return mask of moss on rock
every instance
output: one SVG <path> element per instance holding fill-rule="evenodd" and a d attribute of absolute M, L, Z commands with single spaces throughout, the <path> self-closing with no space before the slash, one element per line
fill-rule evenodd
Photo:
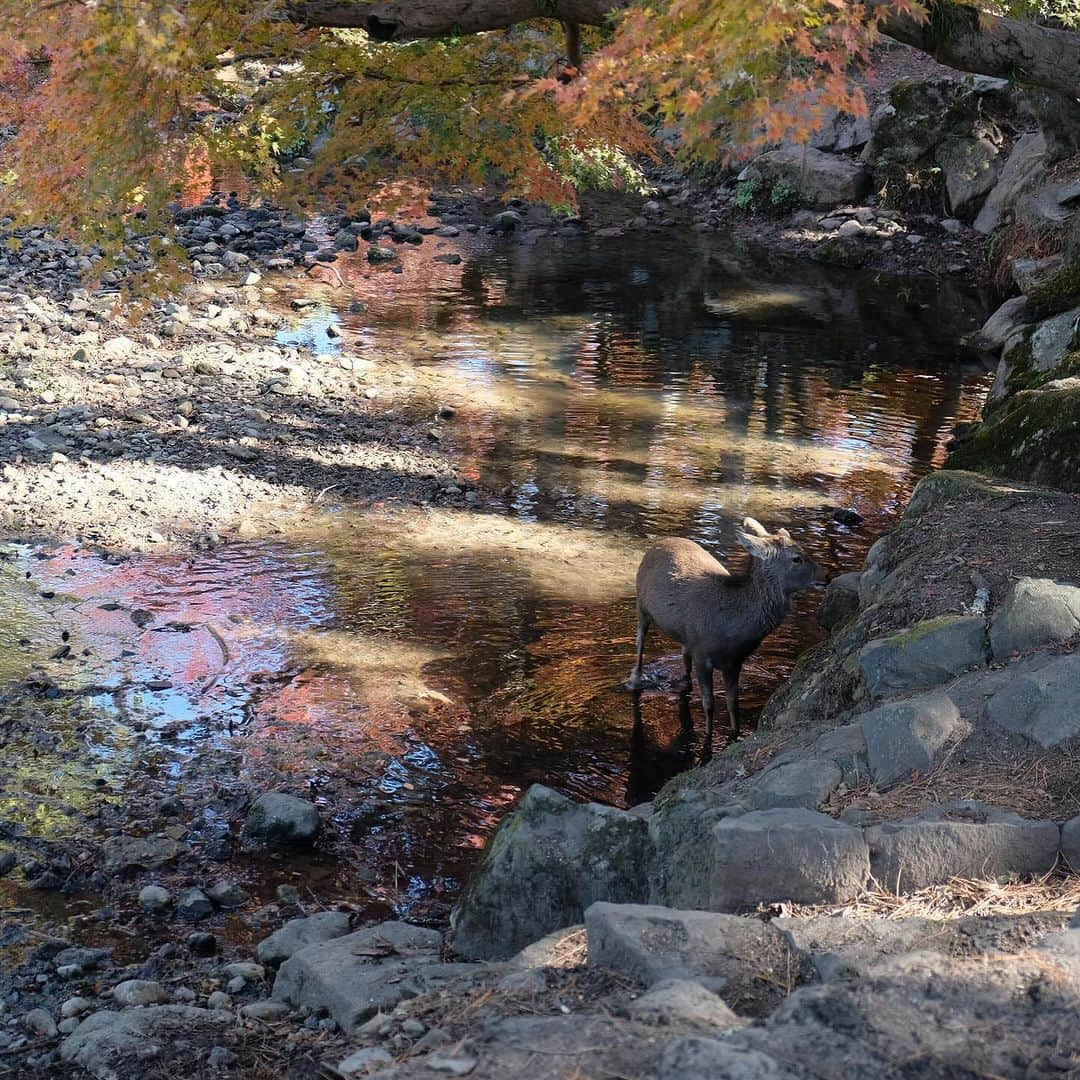
<path fill-rule="evenodd" d="M 1080 385 L 1069 379 L 1067 385 L 1018 392 L 1002 403 L 961 447 L 957 448 L 946 463 L 949 468 L 969 469 L 992 475 L 1051 485 L 1071 492 L 1080 491 Z M 1080 363 L 1075 354 L 1070 354 L 1070 366 Z M 1060 378 L 1060 368 L 1053 376 Z"/>

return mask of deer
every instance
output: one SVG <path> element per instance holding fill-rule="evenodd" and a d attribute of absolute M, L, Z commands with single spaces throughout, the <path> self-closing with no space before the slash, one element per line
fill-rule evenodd
<path fill-rule="evenodd" d="M 644 555 L 636 575 L 637 617 L 636 662 L 626 686 L 636 693 L 643 687 L 642 664 L 647 632 L 654 624 L 666 635 L 681 644 L 684 666 L 681 691 L 690 692 L 692 670 L 696 670 L 706 722 L 706 746 L 711 746 L 714 726 L 714 670 L 719 669 L 723 680 L 727 712 L 734 734 L 740 732 L 739 683 L 742 666 L 767 635 L 780 625 L 789 612 L 793 595 L 824 575 L 783 527 L 772 535 L 754 518 L 746 517 L 736 532 L 737 541 L 750 555 L 749 567 L 734 574 L 700 545 L 684 538 L 667 538 L 652 545 Z"/>

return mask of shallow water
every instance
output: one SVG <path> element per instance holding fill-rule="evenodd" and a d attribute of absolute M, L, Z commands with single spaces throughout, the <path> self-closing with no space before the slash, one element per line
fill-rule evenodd
<path fill-rule="evenodd" d="M 732 528 L 746 513 L 791 530 L 832 575 L 857 567 L 871 540 L 891 524 L 918 477 L 941 459 L 954 422 L 975 417 L 988 384 L 982 370 L 962 364 L 954 342 L 984 318 L 986 300 L 955 282 L 893 280 L 753 257 L 722 239 L 681 234 L 647 241 L 571 242 L 557 249 L 465 246 L 462 266 L 431 263 L 431 247 L 402 249 L 403 274 L 348 258 L 337 265 L 346 284 L 281 337 L 320 350 L 397 354 L 451 375 L 447 400 L 457 415 L 432 422 L 468 477 L 502 494 L 482 511 L 332 512 L 282 543 L 238 543 L 206 554 L 109 560 L 82 551 L 11 549 L 0 617 L 0 649 L 10 678 L 23 678 L 36 661 L 36 709 L 65 717 L 58 747 L 34 747 L 31 726 L 4 749 L 14 782 L 0 796 L 0 814 L 44 836 L 80 829 L 94 801 L 121 800 L 137 778 L 141 794 L 179 793 L 206 806 L 196 831 L 227 833 L 230 789 L 276 777 L 313 793 L 333 822 L 319 892 L 401 912 L 423 912 L 452 899 L 486 835 L 527 784 L 542 781 L 572 796 L 625 805 L 646 799 L 702 751 L 667 683 L 682 667 L 672 642 L 651 641 L 653 689 L 643 697 L 641 736 L 635 739 L 631 698 L 620 686 L 633 660 L 633 570 L 650 537 L 686 535 L 736 559 Z M 752 716 L 819 631 L 813 618 L 821 593 L 810 591 L 744 670 L 744 700 Z M 836 506 L 856 506 L 866 522 L 854 531 L 831 520 Z M 50 698 L 50 678 L 81 691 Z M 51 660 L 63 630 L 71 653 Z M 213 783 L 200 770 L 216 754 Z M 364 315 L 346 314 L 356 300 L 368 304 Z"/>

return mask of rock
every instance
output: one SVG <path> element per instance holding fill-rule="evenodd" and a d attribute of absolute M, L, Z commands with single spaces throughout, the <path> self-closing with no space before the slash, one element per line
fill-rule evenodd
<path fill-rule="evenodd" d="M 109 953 L 106 949 L 75 947 L 61 949 L 53 958 L 53 963 L 58 973 L 66 977 L 85 974 L 99 968 L 109 957 Z"/>
<path fill-rule="evenodd" d="M 131 339 L 123 336 L 119 336 L 103 343 L 101 347 L 101 357 L 108 361 L 115 361 L 128 359 L 136 353 L 139 347 L 137 343 Z"/>
<path fill-rule="evenodd" d="M 521 215 L 515 211 L 511 210 L 507 210 L 496 214 L 492 217 L 489 223 L 490 230 L 495 233 L 508 233 L 513 231 L 522 225 L 523 219 Z"/>
<path fill-rule="evenodd" d="M 36 1008 L 25 1014 L 22 1019 L 23 1025 L 28 1033 L 38 1038 L 54 1038 L 58 1033 L 58 1027 L 50 1013 L 42 1008 Z"/>
<path fill-rule="evenodd" d="M 802 203 L 816 209 L 830 209 L 839 205 L 859 202 L 869 186 L 869 175 L 861 165 L 849 159 L 826 154 L 812 148 L 792 145 L 769 151 L 754 160 L 753 165 L 760 173 L 764 183 L 770 187 L 781 179 L 798 193 Z"/>
<path fill-rule="evenodd" d="M 1022 293 L 1030 295 L 1034 293 L 1060 273 L 1064 267 L 1064 258 L 1059 253 L 1035 259 L 1015 259 L 1012 263 L 1013 278 L 1017 286 Z"/>
<path fill-rule="evenodd" d="M 970 136 L 952 136 L 943 141 L 935 150 L 935 160 L 942 170 L 951 208 L 955 217 L 970 221 L 979 209 L 984 198 L 997 183 L 1003 164 L 1000 140 L 981 133 Z"/>
<path fill-rule="evenodd" d="M 61 1015 L 64 1019 L 75 1017 L 79 1017 L 94 1008 L 94 1003 L 89 999 L 77 996 L 65 1000 L 61 1006 Z"/>
<path fill-rule="evenodd" d="M 646 899 L 647 885 L 645 872 L 648 824 L 636 816 L 596 803 L 578 804 L 539 784 L 530 788 L 516 811 L 506 818 L 488 842 L 480 862 L 451 917 L 453 947 L 460 955 L 475 959 L 505 958 L 553 930 L 579 923 L 586 907 L 597 900 L 634 901 Z"/>
<path fill-rule="evenodd" d="M 370 1072 L 376 1067 L 391 1063 L 393 1059 L 389 1053 L 380 1047 L 369 1047 L 354 1052 L 337 1063 L 336 1070 L 343 1075 L 348 1076 Z"/>
<path fill-rule="evenodd" d="M 1036 372 L 1051 372 L 1058 368 L 1074 349 L 1080 346 L 1080 306 L 1039 322 L 1031 335 L 1029 343 L 1031 366 Z"/>
<path fill-rule="evenodd" d="M 218 1070 L 223 1070 L 231 1068 L 237 1063 L 239 1059 L 237 1054 L 225 1047 L 221 1046 L 213 1046 L 207 1057 L 207 1063 L 211 1069 Z"/>
<path fill-rule="evenodd" d="M 684 911 L 651 905 L 621 905 L 602 902 L 592 905 L 585 914 L 589 967 L 619 970 L 649 987 L 664 980 L 693 980 L 718 995 L 737 1012 L 756 1016 L 768 1012 L 781 998 L 792 969 L 792 956 L 786 940 L 769 923 L 737 916 L 698 911 Z"/>
<path fill-rule="evenodd" d="M 910 818 L 866 828 L 864 832 L 870 851 L 871 874 L 881 888 L 900 895 L 947 881 L 951 878 L 993 879 L 1015 875 L 1041 875 L 1053 868 L 1057 858 L 1060 834 L 1054 822 L 1026 820 L 1013 813 L 976 802 L 954 802 Z"/>
<path fill-rule="evenodd" d="M 1023 134 L 1014 145 L 995 185 L 987 197 L 974 222 L 974 229 L 984 235 L 989 235 L 1000 225 L 1011 212 L 1020 194 L 1027 189 L 1035 185 L 1045 172 L 1047 149 L 1045 138 L 1041 131 Z"/>
<path fill-rule="evenodd" d="M 665 1046 L 659 1069 L 655 1074 L 655 1080 L 794 1080 L 795 1074 L 782 1067 L 775 1059 L 755 1049 L 744 1049 L 710 1038 L 688 1036 L 672 1040 Z"/>
<path fill-rule="evenodd" d="M 762 903 L 789 901 L 808 904 L 842 902 L 854 898 L 864 888 L 868 874 L 868 850 L 860 831 L 809 809 L 773 809 L 723 819 L 712 829 L 710 890 L 705 906 L 714 911 L 735 911 L 753 908 Z"/>
<path fill-rule="evenodd" d="M 1039 669 L 1018 676 L 991 697 L 986 706 L 986 714 L 989 720 L 1001 727 L 1032 739 L 1045 748 L 1050 748 L 1080 733 L 1080 711 L 1077 707 L 1076 687 L 1080 685 L 1080 653 L 1053 658 Z"/>
<path fill-rule="evenodd" d="M 1033 317 L 1030 301 L 1026 296 L 1018 296 L 1005 301 L 989 318 L 968 343 L 974 348 L 989 353 L 994 353 L 1001 349 L 1011 337 L 1032 321 Z"/>
<path fill-rule="evenodd" d="M 1060 852 L 1074 874 L 1080 873 L 1080 815 L 1071 819 L 1062 826 Z M 1074 926 L 1080 925 L 1080 910 L 1071 921 Z"/>
<path fill-rule="evenodd" d="M 135 870 L 156 870 L 173 863 L 191 850 L 186 844 L 167 837 L 133 837 L 121 836 L 108 839 L 102 845 L 103 869 L 110 874 L 122 874 Z"/>
<path fill-rule="evenodd" d="M 176 913 L 180 918 L 192 921 L 199 921 L 212 915 L 214 910 L 213 905 L 208 896 L 200 888 L 192 887 L 181 892 L 177 900 Z"/>
<path fill-rule="evenodd" d="M 262 965 L 250 962 L 235 962 L 225 966 L 224 973 L 229 979 L 240 978 L 248 982 L 254 982 L 261 981 L 265 976 L 265 969 Z"/>
<path fill-rule="evenodd" d="M 440 1053 L 431 1053 L 424 1059 L 424 1063 L 427 1068 L 433 1071 L 453 1076 L 466 1076 L 474 1071 L 478 1063 L 476 1058 L 467 1055 Z"/>
<path fill-rule="evenodd" d="M 970 929 L 959 920 L 943 921 L 919 918 L 893 919 L 822 915 L 806 918 L 778 918 L 770 924 L 784 934 L 795 954 L 803 958 L 816 977 L 822 981 L 863 976 L 886 956 L 931 950 L 947 954 L 960 950 Z"/>
<path fill-rule="evenodd" d="M 922 696 L 884 704 L 861 717 L 859 721 L 865 736 L 871 777 L 879 788 L 884 788 L 916 771 L 924 772 L 931 767 L 941 751 L 952 739 L 961 725 L 960 714 L 952 699 L 944 692 L 934 691 Z"/>
<path fill-rule="evenodd" d="M 139 906 L 145 911 L 155 913 L 167 909 L 172 903 L 172 896 L 166 888 L 154 885 L 149 885 L 141 889 L 138 895 Z"/>
<path fill-rule="evenodd" d="M 273 999 L 299 1009 L 326 1010 L 343 1030 L 350 1034 L 375 1013 L 389 1011 L 401 1001 L 434 988 L 465 972 L 481 970 L 468 965 L 438 963 L 443 936 L 437 932 L 396 922 L 386 922 L 297 952 L 279 968 L 272 993 Z"/>
<path fill-rule="evenodd" d="M 288 959 L 296 952 L 311 945 L 323 943 L 349 934 L 351 918 L 347 912 L 325 911 L 303 918 L 293 919 L 258 944 L 255 955 L 261 964 L 276 966 Z"/>
<path fill-rule="evenodd" d="M 359 238 L 356 233 L 348 229 L 345 229 L 338 232 L 334 238 L 334 245 L 337 250 L 342 251 L 356 251 L 359 246 Z"/>
<path fill-rule="evenodd" d="M 134 979 L 119 983 L 113 989 L 113 997 L 117 1004 L 124 1007 L 130 1007 L 163 1004 L 170 1000 L 168 992 L 158 982 L 138 979 Z"/>
<path fill-rule="evenodd" d="M 854 723 L 825 731 L 814 739 L 808 747 L 797 745 L 782 751 L 773 758 L 770 766 L 777 767 L 787 762 L 803 760 L 807 758 L 825 759 L 836 765 L 841 771 L 843 782 L 854 787 L 868 772 L 866 740 L 861 725 Z"/>
<path fill-rule="evenodd" d="M 859 582 L 861 573 L 847 573 L 833 578 L 826 587 L 824 598 L 817 616 L 819 624 L 827 630 L 832 630 L 844 623 L 859 611 Z"/>
<path fill-rule="evenodd" d="M 214 955 L 217 951 L 217 939 L 213 934 L 202 932 L 198 932 L 187 935 L 185 942 L 188 949 L 194 956 L 208 957 Z"/>
<path fill-rule="evenodd" d="M 239 1012 L 243 1017 L 269 1023 L 279 1022 L 289 1016 L 292 1010 L 285 1003 L 269 1000 L 264 1000 L 251 1003 L 242 1007 Z"/>
<path fill-rule="evenodd" d="M 228 993 L 219 990 L 210 994 L 207 999 L 207 1007 L 212 1010 L 232 1010 L 232 999 Z"/>
<path fill-rule="evenodd" d="M 648 991 L 630 1005 L 628 1011 L 631 1018 L 650 1023 L 668 1024 L 679 1023 L 702 1026 L 722 1030 L 740 1026 L 743 1022 L 717 995 L 704 988 L 699 982 L 683 979 L 667 979 L 653 984 Z"/>
<path fill-rule="evenodd" d="M 312 846 L 321 826 L 317 808 L 310 802 L 282 792 L 267 792 L 255 800 L 248 813 L 244 828 L 244 836 L 247 843 L 272 848 L 295 846 Z"/>
<path fill-rule="evenodd" d="M 1065 643 L 1080 632 L 1080 588 L 1044 579 L 1022 578 L 1011 584 L 1008 591 L 992 617 L 989 635 L 993 658 L 1004 661 L 1013 655 L 1048 645 Z"/>
<path fill-rule="evenodd" d="M 371 263 L 379 263 L 395 261 L 398 257 L 394 250 L 383 246 L 373 244 L 368 248 L 367 255 L 367 260 Z"/>
<path fill-rule="evenodd" d="M 858 663 L 871 696 L 877 698 L 895 696 L 911 691 L 937 686 L 972 668 L 986 665 L 988 656 L 985 621 L 977 616 L 947 615 L 921 622 L 902 632 L 868 642 L 858 653 Z"/>
<path fill-rule="evenodd" d="M 442 253 L 434 256 L 432 261 L 448 265 L 459 265 L 463 262 L 461 255 L 456 253 Z"/>
<path fill-rule="evenodd" d="M 586 942 L 583 924 L 558 930 L 527 946 L 509 961 L 512 968 L 522 970 L 555 967 L 578 966 L 583 955 Z"/>
<path fill-rule="evenodd" d="M 832 761 L 818 758 L 804 759 L 773 764 L 753 778 L 744 796 L 745 800 L 753 810 L 765 810 L 783 807 L 799 807 L 815 811 L 841 783 L 843 776 L 840 768 Z"/>
<path fill-rule="evenodd" d="M 213 903 L 220 908 L 230 909 L 244 906 L 250 898 L 249 893 L 239 885 L 228 881 L 220 881 L 215 883 L 207 890 L 207 894 Z"/>

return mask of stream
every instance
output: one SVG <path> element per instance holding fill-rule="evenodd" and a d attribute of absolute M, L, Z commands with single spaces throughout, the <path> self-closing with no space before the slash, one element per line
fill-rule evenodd
<path fill-rule="evenodd" d="M 300 882 L 323 902 L 342 897 L 374 913 L 437 917 L 452 902 L 487 835 L 527 785 L 540 781 L 572 797 L 626 806 L 643 801 L 700 757 L 701 707 L 691 701 L 692 730 L 669 683 L 682 670 L 677 647 L 653 637 L 639 729 L 623 683 L 633 662 L 633 572 L 651 538 L 686 535 L 738 563 L 733 528 L 746 514 L 790 531 L 833 576 L 858 567 L 870 543 L 895 522 L 916 480 L 943 459 L 954 423 L 976 418 L 989 384 L 984 370 L 958 356 L 956 341 L 982 324 L 990 300 L 959 281 L 895 279 L 776 260 L 739 249 L 724 237 L 672 231 L 669 236 L 572 242 L 553 248 L 461 242 L 462 264 L 432 263 L 430 251 L 403 249 L 401 274 L 346 256 L 337 265 L 344 287 L 314 289 L 317 305 L 296 318 L 278 340 L 322 352 L 406 354 L 452 388 L 431 428 L 469 481 L 499 496 L 475 510 L 334 507 L 274 541 L 239 541 L 204 553 L 110 557 L 84 550 L 6 545 L 0 565 L 0 683 L 18 685 L 0 704 L 8 726 L 0 819 L 44 840 L 94 833 L 118 806 L 149 831 L 154 805 L 174 795 L 202 807 L 190 833 L 234 858 L 252 891 L 268 897 L 281 880 Z M 246 861 L 231 848 L 230 827 L 252 789 L 281 784 L 315 798 L 329 826 L 319 853 L 300 865 Z M 744 669 L 744 701 L 751 717 L 821 631 L 814 618 L 821 590 L 811 590 Z M 854 528 L 833 520 L 836 508 L 855 508 L 864 521 Z M 48 736 L 33 720 L 48 714 Z"/>

